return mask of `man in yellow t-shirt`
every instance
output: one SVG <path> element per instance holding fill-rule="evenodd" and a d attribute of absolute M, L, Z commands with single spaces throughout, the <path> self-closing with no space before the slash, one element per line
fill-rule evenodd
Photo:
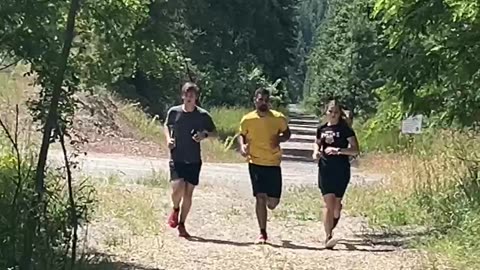
<path fill-rule="evenodd" d="M 281 164 L 282 152 L 279 144 L 286 141 L 290 138 L 291 134 L 286 117 L 280 112 L 269 109 L 269 102 L 270 94 L 268 90 L 260 88 L 255 91 L 254 100 L 256 109 L 242 117 L 240 125 L 240 132 L 239 141 L 241 148 L 241 154 L 247 158 L 252 186 L 253 194 L 256 198 L 256 213 L 260 230 L 260 235 L 255 243 L 265 243 L 268 239 L 266 230 L 267 216 L 267 207 L 273 211 L 279 203 L 282 191 L 282 176 L 280 164 Z"/>

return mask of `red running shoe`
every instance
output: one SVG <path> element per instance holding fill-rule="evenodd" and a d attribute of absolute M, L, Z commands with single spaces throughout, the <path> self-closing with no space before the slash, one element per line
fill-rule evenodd
<path fill-rule="evenodd" d="M 255 242 L 255 244 L 265 244 L 268 239 L 266 232 L 265 234 L 261 233 L 258 237 Z"/>
<path fill-rule="evenodd" d="M 179 210 L 175 210 L 175 208 L 171 213 L 168 218 L 168 225 L 172 228 L 176 228 L 178 226 Z"/>

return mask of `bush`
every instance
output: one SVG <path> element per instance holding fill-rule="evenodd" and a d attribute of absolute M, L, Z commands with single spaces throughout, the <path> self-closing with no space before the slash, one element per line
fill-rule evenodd
<path fill-rule="evenodd" d="M 46 182 L 46 191 L 43 197 L 42 204 L 34 205 L 36 198 L 34 175 L 35 175 L 31 161 L 26 159 L 22 161 L 10 154 L 0 153 L 0 210 L 0 243 L 0 269 L 16 269 L 23 255 L 24 247 L 24 242 L 28 236 L 27 232 L 32 220 L 32 212 L 39 223 L 36 232 L 31 238 L 34 248 L 32 259 L 34 269 L 48 270 L 53 269 L 64 269 L 69 261 L 68 257 L 72 246 L 73 228 L 73 219 L 66 184 L 60 172 L 52 170 L 47 172 Z M 92 193 L 93 189 L 81 183 L 74 189 L 76 217 L 80 225 L 88 220 L 87 210 L 89 210 L 92 203 Z"/>

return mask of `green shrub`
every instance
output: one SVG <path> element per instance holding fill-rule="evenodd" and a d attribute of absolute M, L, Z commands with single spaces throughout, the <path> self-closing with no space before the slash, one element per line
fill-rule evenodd
<path fill-rule="evenodd" d="M 66 184 L 60 172 L 52 170 L 47 172 L 46 182 L 46 191 L 43 197 L 42 204 L 33 204 L 36 200 L 35 184 L 34 177 L 35 173 L 31 162 L 26 159 L 20 163 L 16 157 L 10 154 L 0 153 L 0 210 L 0 243 L 0 269 L 16 269 L 23 255 L 24 243 L 28 226 L 32 221 L 31 213 L 35 213 L 38 223 L 36 232 L 31 239 L 34 247 L 32 259 L 34 269 L 46 270 L 55 269 L 64 269 L 69 261 L 69 252 L 72 246 L 73 228 L 71 208 L 68 199 L 68 194 Z M 80 225 L 88 220 L 87 210 L 89 210 L 92 203 L 92 188 L 80 183 L 74 190 L 76 215 Z"/>

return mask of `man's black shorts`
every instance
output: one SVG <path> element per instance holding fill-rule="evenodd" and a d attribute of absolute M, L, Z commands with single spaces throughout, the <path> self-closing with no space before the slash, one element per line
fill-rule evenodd
<path fill-rule="evenodd" d="M 249 164 L 249 171 L 254 197 L 258 194 L 267 194 L 268 197 L 280 199 L 282 191 L 282 175 L 280 166 L 264 166 L 252 164 Z"/>
<path fill-rule="evenodd" d="M 170 172 L 170 181 L 181 179 L 195 186 L 199 184 L 199 178 L 202 165 L 202 163 L 193 163 L 177 162 L 171 161 L 169 162 Z"/>

